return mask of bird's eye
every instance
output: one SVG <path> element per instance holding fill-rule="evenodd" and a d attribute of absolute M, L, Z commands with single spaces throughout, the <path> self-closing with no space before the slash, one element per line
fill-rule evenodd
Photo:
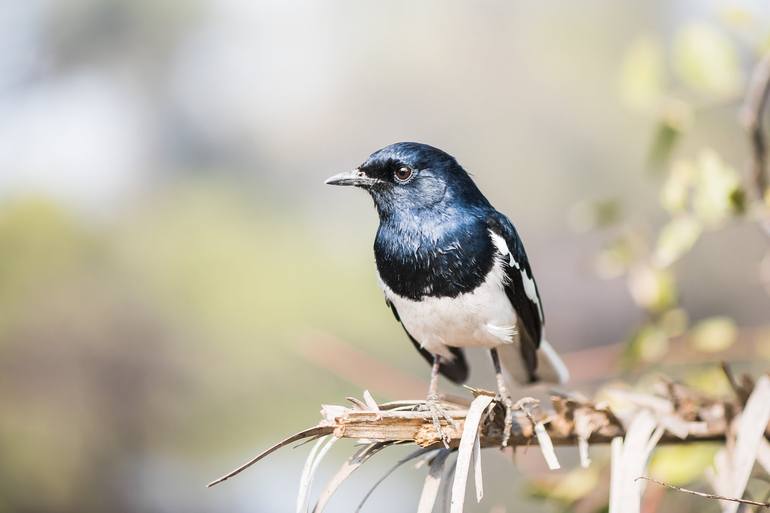
<path fill-rule="evenodd" d="M 403 166 L 396 170 L 394 174 L 396 181 L 400 183 L 404 183 L 408 181 L 412 177 L 413 173 L 412 167 Z"/>

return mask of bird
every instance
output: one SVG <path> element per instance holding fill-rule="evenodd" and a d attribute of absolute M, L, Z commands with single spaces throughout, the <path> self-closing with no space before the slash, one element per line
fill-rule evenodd
<path fill-rule="evenodd" d="M 426 407 L 431 412 L 433 423 L 442 437 L 440 418 L 451 419 L 441 407 L 437 376 L 442 375 L 456 384 L 465 383 L 470 373 L 464 349 L 481 348 L 489 351 L 500 398 L 506 409 L 503 445 L 507 443 L 511 431 L 513 404 L 510 389 L 541 382 L 560 384 L 568 381 L 569 371 L 553 347 L 544 337 L 545 320 L 542 300 L 521 238 L 510 219 L 495 209 L 455 158 L 438 148 L 415 142 L 398 142 L 377 150 L 355 169 L 327 178 L 326 185 L 361 187 L 371 195 L 380 223 L 373 243 L 377 275 L 386 303 L 416 349 L 432 365 Z"/>

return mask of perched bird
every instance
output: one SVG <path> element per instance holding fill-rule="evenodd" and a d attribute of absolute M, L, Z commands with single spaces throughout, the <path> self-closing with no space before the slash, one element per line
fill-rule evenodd
<path fill-rule="evenodd" d="M 380 221 L 374 245 L 374 250 L 379 282 L 384 292 L 386 302 L 416 348 L 433 367 L 426 405 L 432 413 L 433 422 L 441 434 L 439 415 L 446 417 L 439 404 L 437 384 L 439 372 L 457 384 L 466 382 L 469 370 L 462 348 L 481 347 L 490 351 L 500 395 L 507 409 L 505 441 L 509 436 L 513 405 L 508 387 L 539 382 L 562 383 L 568 379 L 568 371 L 550 344 L 545 340 L 543 306 L 523 244 L 510 220 L 491 205 L 467 173 L 452 156 L 434 147 L 414 142 L 399 142 L 377 151 L 355 170 L 328 178 L 326 184 L 354 186 L 366 189 L 373 199 Z"/>

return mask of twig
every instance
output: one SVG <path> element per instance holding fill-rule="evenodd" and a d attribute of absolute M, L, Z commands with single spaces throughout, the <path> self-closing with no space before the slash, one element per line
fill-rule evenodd
<path fill-rule="evenodd" d="M 747 400 L 750 395 L 751 390 L 747 390 L 742 387 L 737 381 L 733 372 L 729 365 L 726 361 L 721 361 L 720 366 L 737 398 L 740 400 L 741 404 L 745 406 Z"/>
<path fill-rule="evenodd" d="M 770 53 L 767 53 L 758 63 L 753 70 L 743 109 L 743 118 L 745 127 L 749 135 L 752 151 L 752 160 L 750 168 L 750 175 L 756 194 L 761 201 L 763 201 L 767 187 L 766 167 L 767 163 L 767 145 L 763 127 L 763 117 L 770 93 Z"/>
<path fill-rule="evenodd" d="M 315 427 L 304 430 L 289 437 L 274 445 L 227 474 L 209 483 L 206 487 L 212 487 L 238 474 L 251 466 L 275 451 L 285 446 L 300 440 L 311 437 L 315 437 L 321 435 L 327 435 L 333 432 L 333 428 L 325 426 L 315 426 Z"/>
<path fill-rule="evenodd" d="M 757 506 L 763 508 L 770 508 L 770 503 L 766 502 L 761 502 L 745 499 L 736 498 L 696 491 L 680 487 L 663 482 L 644 476 L 640 476 L 634 481 L 645 480 L 673 490 L 706 498 L 740 503 L 743 504 Z"/>

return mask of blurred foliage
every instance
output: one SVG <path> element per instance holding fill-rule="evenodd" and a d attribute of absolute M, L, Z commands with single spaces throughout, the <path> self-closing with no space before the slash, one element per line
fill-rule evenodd
<path fill-rule="evenodd" d="M 726 350 L 736 342 L 738 337 L 738 329 L 733 320 L 726 317 L 713 317 L 708 319 L 704 319 L 695 324 L 690 333 L 691 344 L 694 349 L 705 352 L 718 352 Z"/>
<path fill-rule="evenodd" d="M 707 233 L 717 237 L 732 223 L 754 223 L 754 218 L 745 215 L 751 207 L 737 170 L 715 144 L 709 144 L 698 129 L 710 110 L 741 103 L 748 72 L 741 55 L 749 54 L 753 64 L 767 48 L 770 30 L 754 31 L 756 23 L 750 12 L 735 10 L 723 13 L 723 24 L 704 20 L 689 20 L 676 28 L 668 44 L 654 34 L 642 34 L 628 45 L 619 72 L 619 97 L 629 109 L 651 119 L 652 130 L 649 163 L 661 172 L 652 175 L 658 184 L 663 220 L 651 229 L 649 221 L 640 223 L 626 207 L 614 204 L 609 212 L 628 211 L 626 217 L 608 216 L 607 201 L 581 201 L 573 212 L 574 228 L 599 230 L 607 237 L 595 261 L 599 277 L 608 278 L 625 277 L 629 294 L 644 315 L 643 321 L 628 336 L 622 360 L 629 371 L 653 364 L 664 364 L 674 344 L 686 341 L 689 353 L 721 356 L 737 343 L 741 331 L 730 316 L 717 315 L 692 321 L 681 300 L 679 272 L 698 243 Z M 680 487 L 704 479 L 704 471 L 710 466 L 719 445 L 699 444 L 656 448 L 649 467 L 651 477 Z M 569 474 L 555 482 L 535 483 L 532 493 L 560 503 L 566 512 L 590 494 L 592 474 L 581 470 Z M 679 372 L 679 379 L 694 388 L 714 397 L 733 394 L 725 372 L 715 364 L 691 365 Z M 760 335 L 754 348 L 758 356 L 770 357 L 768 337 Z M 641 376 L 637 387 L 647 391 L 656 381 L 651 374 Z M 615 411 L 622 413 L 623 408 L 609 393 L 606 398 Z M 760 266 L 758 262 L 756 278 L 760 280 Z M 600 503 L 594 510 L 598 511 L 606 505 Z"/>
<path fill-rule="evenodd" d="M 704 470 L 711 466 L 714 456 L 719 448 L 719 444 L 691 444 L 687 445 L 681 445 L 663 446 L 656 448 L 651 458 L 648 468 L 649 476 L 655 479 L 677 486 L 684 486 L 703 477 Z"/>
<path fill-rule="evenodd" d="M 527 492 L 531 497 L 546 499 L 558 505 L 559 511 L 573 511 L 577 502 L 582 500 L 600 486 L 601 481 L 607 477 L 601 474 L 601 465 L 596 464 L 586 468 L 577 468 L 569 471 L 559 477 L 546 477 L 531 481 L 528 485 Z"/>
<path fill-rule="evenodd" d="M 606 207 L 600 201 L 592 205 L 593 214 L 581 212 L 582 218 L 593 220 L 582 224 L 607 232 L 611 237 L 597 257 L 598 275 L 609 278 L 625 275 L 631 297 L 646 314 L 646 320 L 629 338 L 626 363 L 659 361 L 667 355 L 670 340 L 683 334 L 687 327 L 688 315 L 682 313 L 676 264 L 685 259 L 706 233 L 718 231 L 747 212 L 747 196 L 736 169 L 712 146 L 697 146 L 692 156 L 676 151 L 677 147 L 697 130 L 700 117 L 715 105 L 740 102 L 747 75 L 739 57 L 740 52 L 757 52 L 761 46 L 739 49 L 735 32 L 711 21 L 689 20 L 677 28 L 668 46 L 652 34 L 643 34 L 628 46 L 620 70 L 619 95 L 629 109 L 652 116 L 654 128 L 650 154 L 655 165 L 665 168 L 660 184 L 660 203 L 668 219 L 653 230 L 629 218 L 617 223 L 601 223 Z M 690 337 L 692 349 L 708 352 L 725 351 L 737 338 L 735 324 L 729 319 L 719 317 L 698 323 Z M 733 13 L 725 17 L 734 25 L 746 25 L 750 15 Z M 670 323 L 674 312 L 677 322 Z"/>
<path fill-rule="evenodd" d="M 672 43 L 671 54 L 672 67 L 677 78 L 689 89 L 701 95 L 717 99 L 727 98 L 742 93 L 744 80 L 737 50 L 730 36 L 721 28 L 704 21 L 697 20 L 689 22 L 678 28 Z"/>
<path fill-rule="evenodd" d="M 666 87 L 666 69 L 664 48 L 661 43 L 654 35 L 644 34 L 635 39 L 626 50 L 620 69 L 619 89 L 621 98 L 626 105 L 639 111 L 646 112 L 657 107 Z"/>
<path fill-rule="evenodd" d="M 363 336 L 378 322 L 385 324 L 389 319 L 373 319 L 381 307 L 381 298 L 371 293 L 373 303 L 354 318 L 345 315 L 349 298 L 365 298 L 370 284 L 356 279 L 368 262 L 364 257 L 341 262 L 296 219 L 265 217 L 250 197 L 230 187 L 209 181 L 162 189 L 137 212 L 107 229 L 88 224 L 47 200 L 29 199 L 3 203 L 0 209 L 0 409 L 13 415 L 0 415 L 0 512 L 133 510 L 137 504 L 115 485 L 120 477 L 164 457 L 190 459 L 199 454 L 227 454 L 228 446 L 242 448 L 242 441 L 270 435 L 277 425 L 287 431 L 315 421 L 318 396 L 339 397 L 348 388 L 331 374 L 297 357 L 297 346 L 310 330 L 343 323 L 356 338 L 383 345 L 381 339 Z M 283 393 L 296 394 L 293 407 L 265 426 L 263 409 Z M 30 496 L 27 482 L 34 482 L 37 493 Z M 313 388 L 314 395 L 297 392 Z M 297 307 L 306 314 L 297 319 Z"/>

